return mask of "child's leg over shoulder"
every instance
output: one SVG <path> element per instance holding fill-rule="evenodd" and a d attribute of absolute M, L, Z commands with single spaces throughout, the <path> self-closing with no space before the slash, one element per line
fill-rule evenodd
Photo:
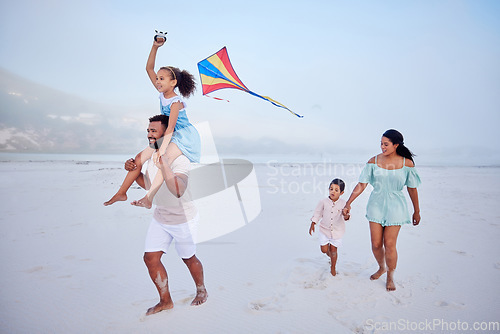
<path fill-rule="evenodd" d="M 148 146 L 142 151 L 136 155 L 135 160 L 136 165 L 141 166 L 143 165 L 145 161 L 149 160 L 152 156 L 155 150 L 152 148 Z"/>
<path fill-rule="evenodd" d="M 105 202 L 104 203 L 105 206 L 108 206 L 116 202 L 121 201 L 126 201 L 128 198 L 126 193 L 130 187 L 137 178 L 140 175 L 143 163 L 149 159 L 152 155 L 154 151 L 152 148 L 148 147 L 141 152 L 137 154 L 135 158 L 135 162 L 136 168 L 128 172 L 122 184 L 119 189 L 112 198 Z"/>
<path fill-rule="evenodd" d="M 172 142 L 170 142 L 167 147 L 165 152 L 167 159 L 169 165 L 178 157 L 183 154 L 182 152 L 176 144 Z"/>

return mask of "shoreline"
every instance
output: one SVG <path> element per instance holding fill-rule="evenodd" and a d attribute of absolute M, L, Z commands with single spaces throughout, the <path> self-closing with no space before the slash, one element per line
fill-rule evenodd
<path fill-rule="evenodd" d="M 123 163 L 128 159 L 135 155 L 117 154 L 98 154 L 84 153 L 80 154 L 60 153 L 44 153 L 0 152 L 0 163 L 13 162 L 60 162 L 103 163 Z M 366 157 L 362 158 L 354 157 L 350 159 L 343 156 L 338 159 L 328 158 L 319 159 L 313 156 L 310 160 L 304 156 L 296 158 L 292 157 L 292 155 L 288 156 L 229 156 L 220 155 L 220 160 L 243 160 L 250 161 L 253 165 L 262 166 L 284 165 L 295 166 L 305 166 L 309 165 L 313 166 L 322 165 L 346 165 L 361 166 L 365 164 Z M 438 167 L 446 168 L 450 167 L 463 168 L 471 167 L 476 168 L 500 168 L 500 162 L 485 163 L 479 164 L 463 164 L 458 163 L 454 164 L 434 163 L 419 163 L 418 157 L 415 159 L 417 168 L 425 167 L 440 168 Z M 209 160 L 214 161 L 219 160 L 211 156 Z M 199 163 L 196 165 L 206 165 L 209 163 Z"/>

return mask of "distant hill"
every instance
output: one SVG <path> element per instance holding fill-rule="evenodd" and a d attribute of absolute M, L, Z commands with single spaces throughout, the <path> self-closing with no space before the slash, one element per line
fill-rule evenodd
<path fill-rule="evenodd" d="M 144 122 L 136 118 L 126 116 L 118 107 L 103 105 L 89 101 L 37 84 L 4 70 L 0 68 L 0 151 L 7 152 L 40 152 L 63 153 L 127 153 L 134 152 L 142 148 L 146 143 L 144 128 Z"/>

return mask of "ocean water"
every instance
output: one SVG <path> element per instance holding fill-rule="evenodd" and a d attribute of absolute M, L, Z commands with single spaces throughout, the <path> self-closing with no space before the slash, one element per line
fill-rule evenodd
<path fill-rule="evenodd" d="M 119 162 L 123 162 L 130 158 L 134 157 L 133 155 L 101 154 L 67 154 L 45 153 L 12 153 L 0 152 L 0 162 L 13 161 L 88 161 Z"/>
<path fill-rule="evenodd" d="M 244 155 L 220 155 L 217 157 L 209 157 L 209 161 L 217 161 L 220 159 L 244 159 L 256 164 L 292 163 L 364 163 L 367 159 L 365 155 L 360 156 L 350 155 L 339 155 L 335 156 L 317 155 L 280 154 L 276 155 Z M 45 153 L 20 153 L 0 152 L 0 161 L 66 161 L 121 162 L 134 157 L 134 154 L 129 155 L 121 154 L 67 154 Z"/>
<path fill-rule="evenodd" d="M 307 164 L 363 164 L 367 162 L 369 158 L 378 153 L 375 151 L 370 153 L 360 152 L 337 154 L 286 154 L 288 153 L 270 155 L 224 154 L 220 154 L 217 156 L 211 156 L 206 159 L 212 163 L 224 159 L 242 159 L 247 160 L 255 164 L 288 164 L 292 163 Z M 68 154 L 46 153 L 22 153 L 0 152 L 0 162 L 15 161 L 78 161 L 101 162 L 123 162 L 130 158 L 134 158 L 135 154 Z M 441 166 L 450 167 L 454 166 L 475 167 L 500 167 L 500 156 L 493 154 L 481 158 L 477 157 L 471 158 L 470 155 L 456 154 L 445 155 L 433 153 L 435 154 L 421 154 L 415 157 L 416 166 Z"/>

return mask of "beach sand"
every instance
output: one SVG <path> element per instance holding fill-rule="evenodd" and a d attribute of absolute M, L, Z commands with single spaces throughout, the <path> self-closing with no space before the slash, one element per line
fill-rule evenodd
<path fill-rule="evenodd" d="M 142 197 L 145 192 L 135 187 L 129 191 L 129 201 L 106 207 L 102 205 L 118 188 L 125 174 L 120 162 L 47 161 L 43 162 L 0 162 L 1 207 L 0 230 L 1 275 L 0 333 L 349 333 L 456 332 L 464 327 L 483 326 L 477 332 L 494 332 L 500 321 L 500 242 L 500 167 L 417 167 L 423 182 L 419 190 L 422 221 L 419 227 L 403 226 L 398 241 L 399 262 L 395 276 L 397 291 L 389 293 L 385 288 L 385 275 L 375 282 L 368 278 L 378 268 L 371 252 L 368 224 L 364 216 L 369 189 L 355 201 L 339 255 L 336 278 L 330 275 L 329 260 L 319 249 L 317 235 L 309 236 L 310 218 L 318 201 L 327 194 L 327 187 L 332 178 L 341 177 L 348 185 L 343 198 L 347 199 L 356 182 L 362 164 L 257 164 L 253 166 L 258 183 L 245 186 L 261 198 L 252 205 L 260 210 L 255 219 L 248 218 L 240 228 L 231 228 L 213 214 L 203 215 L 210 205 L 223 212 L 226 203 L 219 201 L 200 207 L 200 226 L 220 226 L 217 236 L 198 244 L 197 255 L 203 264 L 209 297 L 206 303 L 197 307 L 189 306 L 195 294 L 194 284 L 185 265 L 172 247 L 164 258 L 175 308 L 146 318 L 144 312 L 157 302 L 157 294 L 142 259 L 145 234 L 153 211 L 131 206 L 128 202 Z"/>

